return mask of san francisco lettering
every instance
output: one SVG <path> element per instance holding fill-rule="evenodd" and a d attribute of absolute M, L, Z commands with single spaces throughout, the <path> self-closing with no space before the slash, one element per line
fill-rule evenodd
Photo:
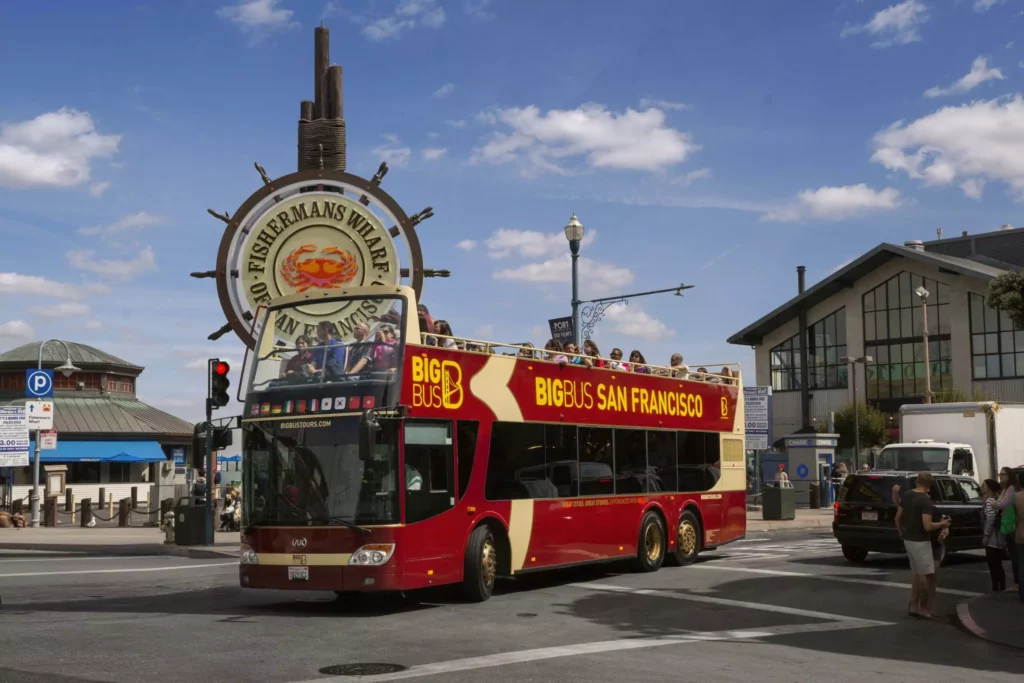
<path fill-rule="evenodd" d="M 629 387 L 599 382 L 566 380 L 537 377 L 535 381 L 536 406 L 590 410 L 663 416 L 702 418 L 704 414 L 703 397 L 698 394 L 665 389 L 651 390 L 640 387 Z"/>

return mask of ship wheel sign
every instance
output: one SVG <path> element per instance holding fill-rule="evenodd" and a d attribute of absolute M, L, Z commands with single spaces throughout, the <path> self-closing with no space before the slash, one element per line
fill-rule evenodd
<path fill-rule="evenodd" d="M 220 244 L 215 271 L 191 274 L 195 277 L 214 277 L 227 323 L 209 337 L 213 341 L 232 329 L 249 348 L 256 346 L 252 322 L 257 309 L 277 297 L 314 290 L 329 290 L 349 287 L 411 285 L 419 301 L 425 276 L 448 276 L 447 271 L 424 270 L 416 225 L 434 214 L 430 207 L 410 217 L 380 185 L 388 167 L 384 162 L 370 181 L 335 169 L 302 170 L 271 181 L 259 164 L 255 165 L 265 183 L 231 216 L 208 210 L 227 225 Z M 336 323 L 344 338 L 362 318 L 357 316 L 358 303 L 335 302 L 306 305 L 291 313 L 301 324 L 290 331 L 277 329 L 276 336 L 289 345 L 325 319 Z"/>

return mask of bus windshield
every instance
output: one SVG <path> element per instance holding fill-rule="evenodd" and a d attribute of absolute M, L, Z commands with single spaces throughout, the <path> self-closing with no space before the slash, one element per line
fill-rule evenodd
<path fill-rule="evenodd" d="M 948 470 L 948 465 L 949 450 L 942 448 L 916 447 L 894 447 L 882 449 L 875 470 L 923 471 L 941 472 Z"/>
<path fill-rule="evenodd" d="M 367 382 L 388 385 L 394 383 L 397 371 L 401 367 L 405 341 L 402 337 L 406 313 L 405 298 L 393 296 L 373 298 L 364 295 L 345 297 L 315 303 L 301 302 L 264 309 L 257 323 L 258 335 L 254 361 L 250 365 L 248 393 L 308 388 L 313 385 Z"/>
<path fill-rule="evenodd" d="M 244 485 L 245 525 L 329 525 L 337 520 L 358 524 L 391 524 L 400 522 L 399 493 L 402 482 L 397 480 L 399 420 L 381 420 L 372 454 L 365 460 L 360 457 L 358 432 L 360 419 L 357 415 L 324 419 L 249 422 L 244 425 Z"/>

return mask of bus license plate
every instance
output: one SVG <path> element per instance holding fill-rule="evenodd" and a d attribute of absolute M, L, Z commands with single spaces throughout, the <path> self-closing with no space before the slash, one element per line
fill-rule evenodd
<path fill-rule="evenodd" d="M 288 576 L 289 580 L 298 581 L 304 581 L 309 579 L 309 568 L 305 566 L 290 566 L 288 569 Z"/>
<path fill-rule="evenodd" d="M 878 521 L 878 512 L 870 511 L 864 511 L 860 514 L 863 521 Z"/>

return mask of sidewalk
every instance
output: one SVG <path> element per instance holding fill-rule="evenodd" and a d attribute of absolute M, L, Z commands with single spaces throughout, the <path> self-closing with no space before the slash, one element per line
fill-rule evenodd
<path fill-rule="evenodd" d="M 239 533 L 215 533 L 214 546 L 181 546 L 164 543 L 164 533 L 155 528 L 128 527 L 124 528 L 85 528 L 68 526 L 55 528 L 48 527 L 15 529 L 11 528 L 0 529 L 0 550 L 42 551 L 82 553 L 92 555 L 134 556 L 171 555 L 199 559 L 222 558 L 226 556 L 238 557 L 239 551 Z"/>
<path fill-rule="evenodd" d="M 767 521 L 763 520 L 761 510 L 747 510 L 747 532 L 764 532 L 796 529 L 819 528 L 831 528 L 834 515 L 832 508 L 820 509 L 806 509 L 800 508 L 795 511 L 796 515 L 794 520 Z"/>
<path fill-rule="evenodd" d="M 991 642 L 1019 649 L 1024 649 L 1024 604 L 1020 601 L 1016 592 L 986 595 L 958 605 L 957 614 L 961 624 L 969 631 L 979 637 Z"/>

